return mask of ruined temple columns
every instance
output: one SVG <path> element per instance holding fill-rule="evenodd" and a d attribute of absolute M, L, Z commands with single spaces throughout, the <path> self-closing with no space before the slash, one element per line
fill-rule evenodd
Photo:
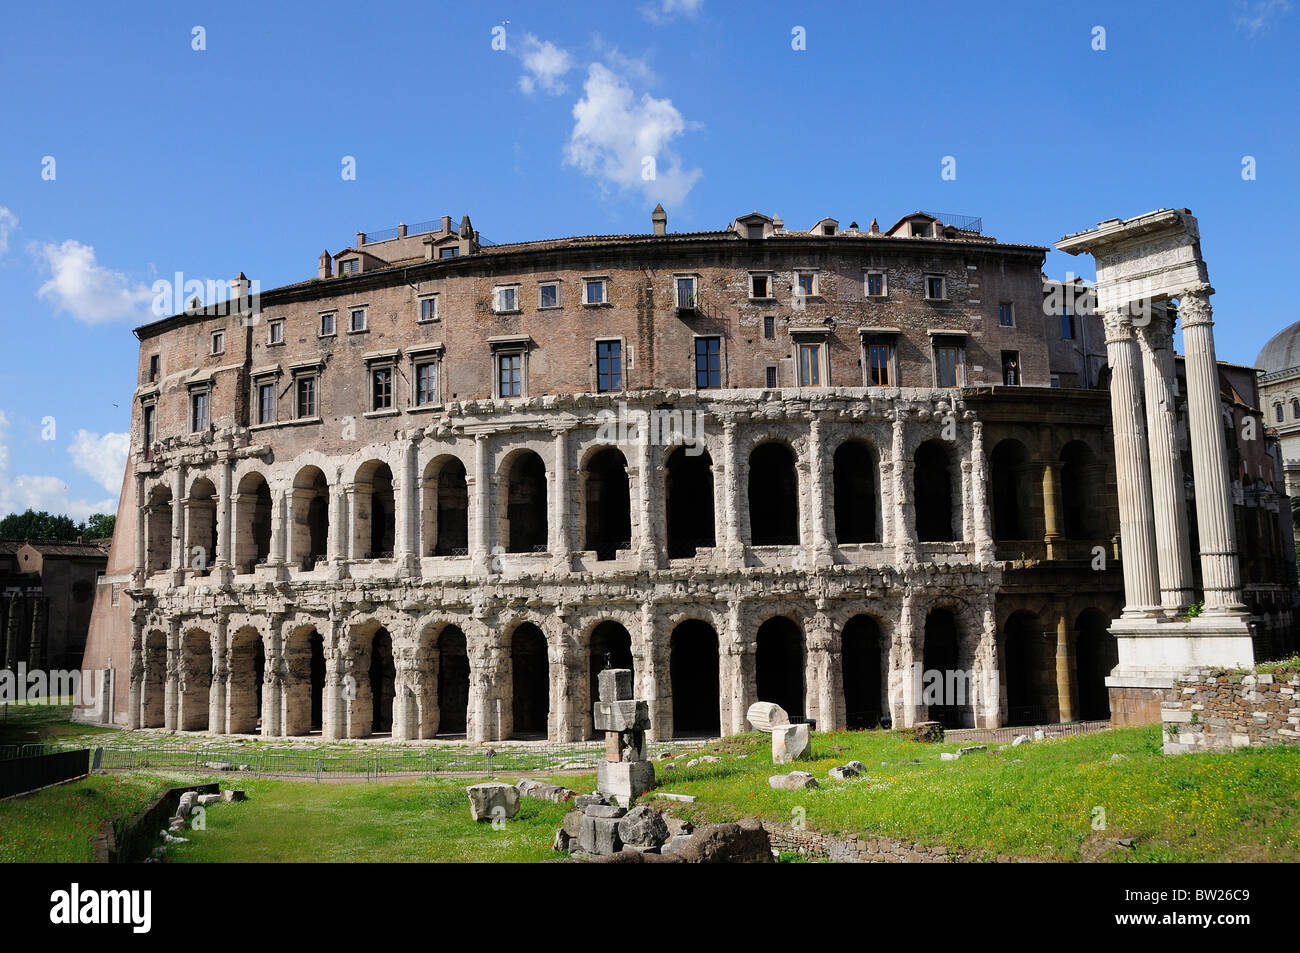
<path fill-rule="evenodd" d="M 1117 311 L 1104 314 L 1108 359 L 1112 370 L 1111 401 L 1125 590 L 1124 618 L 1144 618 L 1159 612 L 1155 541 L 1155 527 L 1145 425 L 1133 328 L 1127 318 Z"/>
<path fill-rule="evenodd" d="M 1205 608 L 1206 615 L 1235 615 L 1247 612 L 1242 598 L 1232 505 L 1226 467 L 1226 448 L 1221 419 L 1217 364 L 1212 331 L 1213 321 L 1209 296 L 1214 290 L 1207 285 L 1201 285 L 1184 291 L 1179 295 L 1188 388 L 1189 417 L 1194 476 L 1197 488 L 1196 502 Z"/>
<path fill-rule="evenodd" d="M 1154 509 L 1160 603 L 1166 615 L 1174 617 L 1192 603 L 1192 573 L 1182 464 L 1176 434 L 1175 364 L 1172 348 L 1172 323 L 1163 309 L 1153 309 L 1149 323 L 1136 331 L 1137 342 L 1141 351 L 1153 497 L 1168 503 Z"/>

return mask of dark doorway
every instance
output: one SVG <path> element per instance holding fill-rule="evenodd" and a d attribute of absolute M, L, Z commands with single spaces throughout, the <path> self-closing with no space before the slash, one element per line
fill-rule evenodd
<path fill-rule="evenodd" d="M 805 717 L 804 640 L 798 625 L 787 617 L 777 616 L 766 621 L 759 627 L 756 638 L 756 677 L 758 700 L 779 704 L 793 719 Z"/>
<path fill-rule="evenodd" d="M 533 623 L 523 623 L 514 631 L 511 643 L 513 718 L 513 737 L 517 739 L 545 739 L 548 733 L 549 690 L 550 681 L 546 641 L 542 631 Z"/>
<path fill-rule="evenodd" d="M 1024 611 L 1014 613 L 1006 622 L 1003 648 L 1007 706 L 1007 725 L 1031 725 L 1044 723 L 1058 716 L 1055 710 L 1055 644 L 1047 641 L 1036 615 Z"/>
<path fill-rule="evenodd" d="M 1108 720 L 1111 715 L 1108 689 L 1104 680 L 1118 664 L 1118 651 L 1116 639 L 1109 631 L 1109 618 L 1097 609 L 1088 609 L 1079 615 L 1075 625 L 1075 647 L 1078 696 L 1078 719 L 1083 720 Z"/>
<path fill-rule="evenodd" d="M 370 653 L 369 678 L 372 706 L 371 734 L 385 734 L 393 732 L 393 705 L 395 694 L 395 669 L 392 651 L 391 637 L 385 628 L 379 628 L 372 637 Z"/>
<path fill-rule="evenodd" d="M 835 527 L 836 541 L 842 544 L 878 542 L 876 523 L 877 498 L 876 485 L 876 461 L 871 448 L 857 441 L 845 441 L 836 451 L 833 459 Z"/>
<path fill-rule="evenodd" d="M 620 451 L 614 448 L 606 448 L 597 452 L 588 463 L 585 476 L 585 550 L 595 551 L 598 560 L 610 560 L 615 558 L 617 550 L 629 548 L 631 539 L 630 498 L 626 459 Z"/>
<path fill-rule="evenodd" d="M 454 457 L 442 457 L 431 462 L 425 470 L 422 506 L 422 529 L 424 554 L 432 556 L 460 556 L 468 554 L 468 493 L 465 467 L 459 459 Z"/>
<path fill-rule="evenodd" d="M 1087 444 L 1080 441 L 1072 441 L 1063 448 L 1061 455 L 1061 477 L 1060 486 L 1063 532 L 1067 539 L 1080 540 L 1104 537 L 1099 508 L 1096 504 L 1096 483 L 1100 477 L 1093 452 Z"/>
<path fill-rule="evenodd" d="M 524 452 L 516 455 L 509 467 L 506 483 L 506 516 L 508 524 L 508 553 L 546 552 L 548 543 L 547 489 L 544 463 L 536 453 Z"/>
<path fill-rule="evenodd" d="M 395 519 L 395 505 L 391 469 L 385 464 L 378 464 L 370 479 L 371 484 L 370 499 L 370 530 L 368 558 L 390 558 L 394 551 Z"/>
<path fill-rule="evenodd" d="M 881 636 L 877 621 L 869 616 L 859 615 L 848 621 L 842 633 L 842 672 L 846 727 L 850 729 L 869 729 L 878 727 L 882 711 L 882 681 Z"/>
<path fill-rule="evenodd" d="M 465 735 L 467 728 L 467 716 L 469 700 L 470 671 L 465 634 L 456 625 L 449 625 L 440 632 L 437 642 L 439 660 L 438 677 L 439 735 Z"/>
<path fill-rule="evenodd" d="M 716 545 L 714 522 L 714 492 L 711 458 L 706 451 L 692 457 L 685 448 L 678 448 L 669 455 L 666 466 L 666 496 L 665 500 L 668 556 L 672 558 L 687 558 L 695 556 L 697 548 L 710 548 Z"/>
<path fill-rule="evenodd" d="M 1024 540 L 1030 538 L 1025 511 L 1028 498 L 1028 452 L 1022 443 L 1016 440 L 1004 440 L 997 444 L 991 455 L 991 487 L 993 518 L 993 535 L 995 540 Z"/>
<path fill-rule="evenodd" d="M 713 737 L 720 735 L 718 639 L 712 626 L 700 620 L 686 620 L 679 624 L 670 636 L 670 672 L 674 738 Z"/>
<path fill-rule="evenodd" d="M 591 709 L 595 702 L 599 700 L 598 683 L 598 675 L 606 666 L 606 657 L 608 656 L 611 668 L 632 669 L 635 674 L 630 635 L 620 623 L 608 619 L 596 626 L 591 635 L 588 660 L 589 668 L 589 694 L 592 704 L 588 706 L 589 730 L 594 735 L 594 725 L 591 721 Z"/>
<path fill-rule="evenodd" d="M 922 542 L 952 541 L 956 539 L 953 524 L 953 483 L 950 467 L 950 453 L 941 441 L 932 440 L 924 443 L 916 451 L 914 463 L 914 500 L 918 540 Z"/>
<path fill-rule="evenodd" d="M 928 615 L 925 621 L 922 689 L 924 693 L 921 703 L 928 704 L 929 718 L 949 728 L 964 727 L 963 713 L 969 710 L 972 700 L 969 696 L 971 687 L 965 672 L 959 669 L 959 639 L 956 622 L 951 612 L 945 609 L 934 609 Z"/>
<path fill-rule="evenodd" d="M 310 655 L 310 682 L 311 686 L 310 729 L 314 731 L 321 731 L 323 727 L 323 703 L 326 668 L 323 646 L 323 637 L 317 632 L 313 630 L 309 637 Z"/>
<path fill-rule="evenodd" d="M 756 546 L 771 545 L 794 545 L 799 543 L 798 509 L 798 481 L 794 457 L 790 449 L 781 443 L 769 442 L 758 447 L 749 455 L 748 496 L 752 544 Z"/>

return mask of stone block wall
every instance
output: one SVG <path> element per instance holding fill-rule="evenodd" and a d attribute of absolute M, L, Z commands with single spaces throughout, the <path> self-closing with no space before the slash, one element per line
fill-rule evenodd
<path fill-rule="evenodd" d="M 1278 674 L 1256 674 L 1205 669 L 1191 672 L 1180 677 L 1166 695 L 1161 707 L 1164 753 L 1174 754 L 1255 746 L 1300 744 L 1300 670 L 1288 670 Z"/>
<path fill-rule="evenodd" d="M 764 821 L 772 846 L 779 851 L 796 851 L 811 857 L 823 858 L 834 862 L 849 863 L 940 863 L 949 861 L 948 850 L 941 846 L 929 846 L 907 843 L 883 837 L 841 837 Z"/>

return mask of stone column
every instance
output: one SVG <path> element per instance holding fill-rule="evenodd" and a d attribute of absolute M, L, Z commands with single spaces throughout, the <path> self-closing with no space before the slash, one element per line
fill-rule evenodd
<path fill-rule="evenodd" d="M 998 654 L 996 618 L 994 608 L 994 596 L 990 593 L 983 598 L 982 625 L 976 642 L 972 667 L 975 695 L 971 706 L 975 727 L 984 728 L 1000 727 L 1002 707 L 1002 693 Z"/>
<path fill-rule="evenodd" d="M 659 565 L 659 546 L 654 504 L 659 477 L 653 467 L 653 446 L 651 442 L 650 426 L 648 422 L 640 428 L 639 440 L 636 446 L 638 490 L 638 518 L 639 528 L 637 544 L 639 565 L 642 570 L 656 569 Z M 641 693 L 638 697 L 651 697 Z M 653 718 L 651 731 L 655 731 Z"/>
<path fill-rule="evenodd" d="M 746 731 L 745 716 L 750 703 L 757 701 L 756 686 L 752 690 L 746 656 L 753 654 L 752 647 L 745 640 L 743 630 L 742 602 L 738 599 L 732 599 L 728 601 L 728 611 L 725 637 L 720 648 L 723 654 L 720 667 L 722 690 L 720 725 L 723 734 L 736 734 Z"/>
<path fill-rule="evenodd" d="M 809 485 L 811 544 L 809 548 L 810 566 L 830 566 L 833 561 L 826 525 L 826 469 L 824 457 L 824 444 L 821 418 L 814 416 L 810 422 L 808 449 L 808 473 Z"/>
<path fill-rule="evenodd" d="M 1153 311 L 1149 324 L 1135 332 L 1142 357 L 1153 499 L 1161 502 L 1154 509 L 1160 602 L 1166 615 L 1175 616 L 1192 603 L 1192 572 L 1182 463 L 1176 434 L 1177 404 L 1175 393 L 1175 365 L 1172 347 L 1172 319 L 1162 311 Z M 1218 405 L 1216 381 L 1215 410 Z"/>
<path fill-rule="evenodd" d="M 744 546 L 741 535 L 741 505 L 739 496 L 741 492 L 738 458 L 736 424 L 735 419 L 727 418 L 723 425 L 723 530 L 727 567 L 741 567 L 744 563 Z"/>
<path fill-rule="evenodd" d="M 1227 471 L 1226 443 L 1223 431 L 1210 297 L 1214 289 L 1205 284 L 1179 294 L 1188 389 L 1188 413 L 1192 453 L 1205 609 L 1206 615 L 1239 615 L 1248 612 L 1242 600 L 1233 511 Z"/>
<path fill-rule="evenodd" d="M 479 575 L 492 573 L 492 564 L 490 524 L 490 496 L 492 480 L 490 465 L 488 436 L 480 433 L 475 436 L 474 451 L 474 472 L 466 478 L 472 507 L 472 529 L 470 543 L 472 563 Z"/>
<path fill-rule="evenodd" d="M 554 440 L 551 515 L 548 536 L 548 547 L 553 556 L 553 571 L 568 572 L 570 568 L 570 530 L 569 519 L 571 508 L 568 475 L 569 467 L 567 429 L 558 429 L 553 432 Z"/>
<path fill-rule="evenodd" d="M 264 658 L 264 680 L 262 696 L 261 733 L 263 737 L 277 737 L 281 735 L 284 679 L 283 635 L 282 631 L 283 617 L 276 612 L 269 617 L 269 637 Z"/>
<path fill-rule="evenodd" d="M 169 731 L 178 730 L 178 723 L 180 660 L 180 638 L 181 622 L 173 619 L 169 625 L 165 653 L 164 720 L 164 728 Z"/>
<path fill-rule="evenodd" d="M 1046 559 L 1055 560 L 1062 554 L 1058 552 L 1061 542 L 1061 534 L 1058 503 L 1059 497 L 1059 463 L 1050 460 L 1043 465 L 1041 484 L 1042 499 L 1044 518 L 1044 540 L 1046 548 Z"/>
<path fill-rule="evenodd" d="M 147 501 L 145 491 L 145 481 L 143 475 L 135 474 L 137 524 L 135 528 L 135 546 L 134 573 L 143 576 L 147 573 L 147 538 L 148 518 Z"/>
<path fill-rule="evenodd" d="M 172 475 L 172 506 L 171 510 L 172 522 L 171 526 L 170 569 L 178 584 L 183 582 L 182 571 L 186 563 L 184 551 L 184 494 L 185 466 L 178 463 Z"/>
<path fill-rule="evenodd" d="M 233 461 L 228 457 L 221 462 L 219 474 L 218 497 L 216 513 L 217 529 L 216 574 L 221 584 L 229 584 L 232 567 L 233 554 L 232 539 L 232 497 Z"/>
<path fill-rule="evenodd" d="M 224 734 L 226 730 L 226 693 L 229 674 L 226 651 L 228 640 L 228 617 L 225 611 L 218 611 L 216 636 L 212 646 L 212 677 L 209 694 L 209 732 L 213 734 Z"/>
<path fill-rule="evenodd" d="M 909 588 L 903 591 L 896 626 L 893 635 L 888 676 L 888 692 L 890 712 L 895 727 L 907 727 L 923 719 L 923 709 L 921 705 L 921 673 L 916 668 L 922 661 L 923 653 L 917 643 L 914 615 L 914 596 Z"/>
<path fill-rule="evenodd" d="M 1068 612 L 1064 606 L 1056 612 L 1056 629 L 1055 633 L 1056 653 L 1056 680 L 1059 720 L 1063 722 L 1073 721 L 1075 717 L 1076 676 L 1073 646 L 1070 637 Z"/>
<path fill-rule="evenodd" d="M 912 517 L 914 511 L 912 477 L 914 464 L 907 458 L 903 417 L 897 416 L 893 422 L 892 453 L 894 488 L 893 540 L 897 563 L 901 565 L 916 563 L 917 535 L 915 523 Z"/>
<path fill-rule="evenodd" d="M 1125 584 L 1125 603 L 1122 618 L 1140 618 L 1153 616 L 1159 612 L 1155 543 L 1155 528 L 1146 434 L 1133 329 L 1127 317 L 1117 312 L 1104 314 L 1108 357 L 1111 370 L 1111 404 L 1120 516 L 1123 572 Z"/>
<path fill-rule="evenodd" d="M 663 700 L 665 696 L 660 684 L 661 667 L 658 642 L 656 636 L 654 604 L 648 601 L 641 604 L 641 619 L 640 634 L 633 637 L 634 668 L 639 686 L 636 696 L 645 698 L 652 714 L 651 726 L 647 731 L 647 738 L 653 740 L 671 737 L 671 726 L 664 721 Z"/>
<path fill-rule="evenodd" d="M 996 557 L 994 543 L 991 533 L 991 523 L 988 498 L 988 486 L 987 463 L 984 451 L 983 426 L 981 421 L 976 420 L 972 422 L 971 456 L 973 501 L 973 528 L 976 558 L 981 562 L 993 561 Z"/>
<path fill-rule="evenodd" d="M 807 643 L 808 659 L 806 667 L 806 693 L 811 702 L 815 698 L 816 708 L 814 712 L 809 705 L 810 712 L 815 718 L 818 730 L 830 732 L 843 727 L 845 719 L 842 702 L 840 667 L 841 660 L 838 642 L 833 631 L 830 619 L 821 608 L 807 621 Z"/>
<path fill-rule="evenodd" d="M 136 729 L 140 728 L 141 712 L 141 692 L 143 677 L 143 619 L 133 612 L 131 620 L 131 643 L 129 660 L 128 685 L 128 693 L 126 725 L 127 729 Z"/>
<path fill-rule="evenodd" d="M 416 454 L 410 441 L 402 441 L 400 446 L 394 482 L 395 522 L 394 554 L 398 576 L 409 576 L 414 568 L 418 551 L 416 521 L 419 510 L 418 497 L 418 482 L 415 472 Z"/>

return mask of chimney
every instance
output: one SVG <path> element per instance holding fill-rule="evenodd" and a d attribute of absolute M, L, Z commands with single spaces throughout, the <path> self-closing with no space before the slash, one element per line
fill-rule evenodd
<path fill-rule="evenodd" d="M 407 225 L 403 223 L 399 223 L 398 228 L 398 237 L 406 237 L 408 232 L 407 229 Z"/>
<path fill-rule="evenodd" d="M 363 232 L 356 232 L 356 246 L 358 249 L 363 246 L 366 242 L 366 234 Z"/>
<path fill-rule="evenodd" d="M 880 235 L 880 230 L 877 219 L 873 218 L 870 224 L 868 233 L 872 235 Z"/>
<path fill-rule="evenodd" d="M 666 235 L 666 230 L 667 216 L 662 204 L 657 204 L 652 214 L 653 233 L 656 235 Z"/>
<path fill-rule="evenodd" d="M 778 213 L 773 219 L 773 228 L 775 233 L 780 234 L 784 233 L 784 221 Z"/>
<path fill-rule="evenodd" d="M 332 259 L 327 249 L 323 250 L 318 259 L 318 276 L 322 279 L 332 277 Z"/>
<path fill-rule="evenodd" d="M 452 231 L 451 222 L 451 216 L 447 215 L 443 215 L 441 218 L 441 232 L 448 234 Z"/>
<path fill-rule="evenodd" d="M 459 230 L 458 256 L 463 256 L 474 254 L 478 249 L 477 237 L 467 213 L 462 219 Z"/>
<path fill-rule="evenodd" d="M 231 283 L 231 298 L 232 302 L 238 303 L 248 296 L 250 283 L 245 274 L 241 271 Z"/>

